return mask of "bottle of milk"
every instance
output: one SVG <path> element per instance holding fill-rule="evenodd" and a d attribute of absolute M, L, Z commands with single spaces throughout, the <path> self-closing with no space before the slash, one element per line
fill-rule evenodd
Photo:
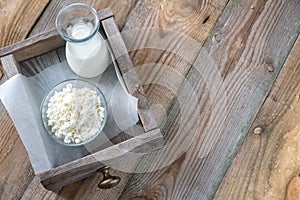
<path fill-rule="evenodd" d="M 56 26 L 58 31 L 63 38 L 67 41 L 66 46 L 66 55 L 67 61 L 69 65 L 73 72 L 80 76 L 88 78 L 96 77 L 103 73 L 108 66 L 110 61 L 110 57 L 107 45 L 107 43 L 98 31 L 99 25 L 99 20 L 96 12 L 94 8 L 89 5 L 85 3 L 71 3 L 63 8 L 58 14 L 56 21 Z"/>

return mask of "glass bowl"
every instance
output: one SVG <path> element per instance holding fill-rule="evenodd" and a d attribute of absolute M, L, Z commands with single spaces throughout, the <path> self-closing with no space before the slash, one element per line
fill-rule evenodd
<path fill-rule="evenodd" d="M 100 134 L 104 127 L 107 119 L 107 106 L 105 98 L 103 94 L 98 87 L 88 81 L 76 79 L 72 79 L 61 82 L 53 88 L 50 91 L 44 98 L 40 107 L 42 122 L 44 128 L 50 137 L 56 142 L 63 145 L 68 146 L 80 146 L 92 141 L 94 139 Z M 51 126 L 51 122 L 49 125 L 49 119 L 47 115 L 47 111 L 49 106 L 50 99 L 57 93 L 62 92 L 70 83 L 74 89 L 77 88 L 88 88 L 90 92 L 90 90 L 95 91 L 100 100 L 100 104 L 103 109 L 104 107 L 102 122 L 98 123 L 94 130 L 95 134 L 87 137 L 82 141 L 78 142 L 78 137 L 76 143 L 75 140 L 67 143 L 63 140 L 66 138 L 64 134 L 58 133 L 53 130 L 53 126 Z M 75 101 L 80 101 L 72 97 L 73 98 L 68 98 L 64 97 L 61 101 L 68 103 L 63 103 L 63 106 L 60 106 L 59 109 L 64 109 L 66 110 L 61 110 L 57 112 L 52 113 L 66 113 L 70 107 L 74 110 L 74 107 L 82 109 L 91 110 L 86 106 L 92 106 L 87 104 L 89 102 L 81 103 L 80 105 L 72 103 Z M 70 122 L 73 118 L 69 116 L 76 116 L 75 112 L 70 112 L 71 115 L 61 116 L 56 115 L 56 119 L 62 120 L 63 122 L 62 124 L 58 126 L 63 128 L 64 123 Z M 76 128 L 72 129 L 74 127 L 82 121 L 76 119 L 69 127 L 73 127 L 66 130 L 75 130 Z M 77 130 L 77 134 L 82 134 L 80 132 L 81 128 L 78 132 L 78 127 Z M 89 132 L 86 131 L 84 133 L 86 137 Z M 77 116 L 81 116 L 78 113 Z M 85 99 L 84 97 L 80 99 Z M 57 122 L 57 120 L 54 121 Z"/>

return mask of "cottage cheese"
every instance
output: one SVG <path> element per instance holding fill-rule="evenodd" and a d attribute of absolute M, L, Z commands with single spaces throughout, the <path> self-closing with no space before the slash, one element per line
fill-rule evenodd
<path fill-rule="evenodd" d="M 105 110 L 101 105 L 101 101 L 96 91 L 85 87 L 83 88 L 74 88 L 72 84 L 68 84 L 61 92 L 57 92 L 50 98 L 47 109 L 48 125 L 52 127 L 52 131 L 56 137 L 62 140 L 66 143 L 80 143 L 85 141 L 89 139 L 101 130 L 102 122 L 104 120 Z"/>

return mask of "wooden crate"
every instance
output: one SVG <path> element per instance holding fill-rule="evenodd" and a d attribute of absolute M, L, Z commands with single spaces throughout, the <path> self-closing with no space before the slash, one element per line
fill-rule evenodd
<path fill-rule="evenodd" d="M 139 148 L 151 150 L 155 149 L 162 144 L 162 136 L 159 128 L 158 128 L 153 115 L 148 104 L 146 96 L 144 92 L 140 81 L 132 63 L 121 35 L 115 22 L 113 14 L 110 8 L 97 12 L 100 20 L 100 28 L 107 39 L 117 63 L 126 86 L 130 94 L 138 98 L 138 114 L 142 125 L 144 129 L 144 133 L 84 157 L 38 174 L 42 183 L 46 189 L 53 190 L 59 190 L 64 186 L 87 177 L 99 170 L 102 171 L 106 180 L 102 181 L 101 188 L 107 188 L 116 184 L 104 184 L 112 178 L 109 174 L 108 169 L 101 161 L 108 160 L 118 159 L 126 153 Z M 42 55 L 62 47 L 65 45 L 65 41 L 61 38 L 56 29 L 43 33 L 27 39 L 23 41 L 4 48 L 0 49 L 1 62 L 7 78 L 14 76 L 22 71 L 20 63 L 25 61 Z"/>

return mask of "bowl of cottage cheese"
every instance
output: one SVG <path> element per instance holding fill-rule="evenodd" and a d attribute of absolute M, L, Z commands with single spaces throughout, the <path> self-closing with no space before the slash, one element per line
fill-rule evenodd
<path fill-rule="evenodd" d="M 41 114 L 43 126 L 50 137 L 59 143 L 68 146 L 79 146 L 90 142 L 100 134 L 106 122 L 107 116 L 107 107 L 105 98 L 102 92 L 93 84 L 85 80 L 73 79 L 64 81 L 55 86 L 45 97 L 41 105 Z"/>

